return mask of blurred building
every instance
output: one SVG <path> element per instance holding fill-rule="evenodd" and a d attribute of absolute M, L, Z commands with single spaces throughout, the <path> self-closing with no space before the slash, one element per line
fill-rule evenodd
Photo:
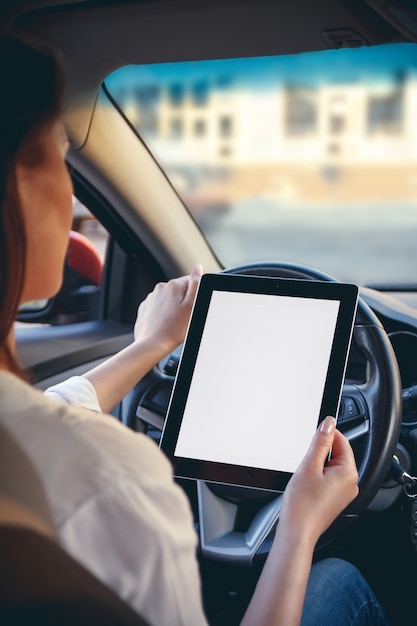
<path fill-rule="evenodd" d="M 125 110 L 181 191 L 190 197 L 197 189 L 199 194 L 223 194 L 228 202 L 241 194 L 256 194 L 261 189 L 275 196 L 321 198 L 326 193 L 372 197 L 386 197 L 392 194 L 414 197 L 417 192 L 417 78 L 414 70 L 410 70 L 388 74 L 380 80 L 358 79 L 323 82 L 288 80 L 257 84 L 255 79 L 229 76 L 189 77 L 146 84 L 131 84 L 123 96 Z"/>

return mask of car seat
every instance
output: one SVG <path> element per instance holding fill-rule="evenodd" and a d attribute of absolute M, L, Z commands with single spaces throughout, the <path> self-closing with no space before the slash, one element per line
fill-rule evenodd
<path fill-rule="evenodd" d="M 0 624 L 10 625 L 74 626 L 100 625 L 105 626 L 148 626 L 147 622 L 122 601 L 110 590 L 63 550 L 58 543 L 50 512 L 42 484 L 31 461 L 6 429 L 0 425 Z"/>

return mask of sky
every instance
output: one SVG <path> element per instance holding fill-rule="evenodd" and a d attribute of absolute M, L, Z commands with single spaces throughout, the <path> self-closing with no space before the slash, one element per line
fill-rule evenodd
<path fill-rule="evenodd" d="M 316 86 L 322 83 L 340 83 L 357 82 L 363 78 L 368 82 L 391 81 L 395 75 L 404 71 L 417 73 L 417 44 L 410 43 L 350 49 L 330 50 L 294 55 L 271 57 L 257 57 L 246 59 L 237 59 L 159 64 L 136 66 L 131 65 L 116 71 L 105 81 L 111 92 L 123 84 L 132 82 L 136 85 L 160 84 L 186 80 L 210 79 L 214 80 L 224 77 L 233 76 L 234 82 L 246 83 L 250 82 L 266 88 L 283 83 L 291 83 Z"/>

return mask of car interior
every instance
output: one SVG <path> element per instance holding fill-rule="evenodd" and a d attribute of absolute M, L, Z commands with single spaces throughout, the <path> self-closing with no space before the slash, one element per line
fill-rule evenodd
<path fill-rule="evenodd" d="M 359 496 L 320 539 L 314 559 L 337 555 L 355 564 L 371 583 L 393 626 L 412 624 L 417 573 L 416 485 L 417 457 L 417 6 L 414 0 L 7 0 L 0 7 L 0 32 L 53 48 L 63 65 L 66 83 L 64 120 L 71 146 L 67 159 L 74 186 L 74 230 L 93 243 L 102 262 L 98 280 L 73 280 L 74 264 L 68 260 L 63 288 L 54 299 L 22 305 L 15 328 L 19 361 L 30 374 L 33 385 L 42 390 L 73 375 L 79 375 L 131 343 L 138 305 L 158 282 L 189 273 L 197 263 L 206 271 L 308 280 L 352 282 L 360 286 L 360 297 L 337 423 L 352 443 L 359 472 Z M 279 517 L 281 494 L 178 478 L 190 501 L 198 535 L 205 610 L 211 625 L 238 624 L 265 561 Z M 181 346 L 149 372 L 112 412 L 115 419 L 159 442 L 181 353 Z M 252 429 L 263 429 L 262 416 L 254 415 Z"/>

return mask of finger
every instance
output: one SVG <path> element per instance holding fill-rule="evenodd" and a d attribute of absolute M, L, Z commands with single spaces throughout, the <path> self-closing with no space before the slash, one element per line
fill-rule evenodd
<path fill-rule="evenodd" d="M 339 431 L 335 431 L 335 434 L 332 449 L 332 457 L 329 464 L 334 465 L 339 464 L 352 465 L 350 466 L 356 465 L 354 454 L 350 443 L 348 439 Z"/>
<path fill-rule="evenodd" d="M 327 459 L 334 440 L 335 432 L 335 419 L 328 415 L 321 423 L 313 438 L 305 458 L 305 462 L 313 468 L 323 468 L 324 464 Z"/>
<path fill-rule="evenodd" d="M 184 301 L 193 300 L 201 277 L 203 273 L 203 269 L 201 265 L 196 265 L 193 269 L 190 275 L 188 282 L 186 291 L 184 297 Z"/>
<path fill-rule="evenodd" d="M 331 459 L 323 472 L 329 473 L 336 471 L 339 479 L 343 476 L 344 492 L 349 502 L 355 498 L 359 491 L 358 484 L 359 477 L 352 448 L 348 439 L 339 431 L 335 431 L 335 435 Z"/>
<path fill-rule="evenodd" d="M 203 269 L 202 265 L 198 264 L 193 268 L 193 269 L 191 273 L 191 278 L 194 279 L 194 278 L 199 280 L 203 274 Z"/>

